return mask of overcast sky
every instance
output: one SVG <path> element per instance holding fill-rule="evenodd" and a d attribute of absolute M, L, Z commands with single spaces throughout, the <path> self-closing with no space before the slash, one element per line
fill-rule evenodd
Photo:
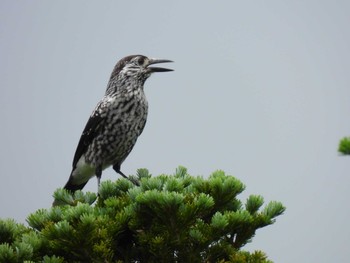
<path fill-rule="evenodd" d="M 271 260 L 278 262 L 348 262 L 350 238 L 349 215 L 350 159 L 337 154 L 338 141 L 344 136 L 350 135 L 350 29 L 350 1 L 167 1 L 27 1 L 1 0 L 0 5 L 0 111 L 2 116 L 0 134 L 0 218 L 10 217 L 24 223 L 28 214 L 40 208 L 51 207 L 53 190 L 64 185 L 70 173 L 72 160 L 79 138 L 88 118 L 98 101 L 103 95 L 111 72 L 116 62 L 126 55 L 137 54 L 174 60 L 172 73 L 155 74 L 146 83 L 145 89 L 150 105 L 148 122 L 132 153 L 122 166 L 123 173 L 134 174 L 137 168 L 146 167 L 152 174 L 173 173 L 178 165 L 186 166 L 191 174 L 206 176 L 217 169 L 221 169 L 241 180 L 248 187 L 241 197 L 242 201 L 250 194 L 261 194 L 267 202 L 273 200 L 281 201 L 287 208 L 286 213 L 278 218 L 274 225 L 258 230 L 253 242 L 244 248 L 250 250 L 259 249 L 265 251 Z M 110 168 L 104 172 L 102 180 L 119 178 Z M 96 192 L 96 180 L 92 179 L 84 189 Z"/>

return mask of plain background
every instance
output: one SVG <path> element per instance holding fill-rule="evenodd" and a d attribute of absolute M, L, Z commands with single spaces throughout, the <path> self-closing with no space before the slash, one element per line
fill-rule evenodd
<path fill-rule="evenodd" d="M 287 208 L 286 213 L 278 218 L 274 225 L 258 230 L 253 242 L 244 248 L 248 250 L 262 249 L 274 262 L 348 262 L 350 238 L 349 214 L 350 159 L 337 154 L 338 143 L 341 138 L 350 134 L 349 112 L 350 108 L 350 29 L 350 1 L 175 1 L 166 3 L 162 1 L 2 1 L 0 3 L 0 108 L 1 118 L 0 141 L 0 218 L 10 217 L 24 223 L 28 214 L 40 208 L 50 208 L 53 190 L 64 185 L 70 173 L 72 159 L 81 133 L 90 114 L 98 101 L 103 95 L 111 72 L 116 62 L 125 55 L 138 54 L 175 60 L 170 66 L 176 70 L 171 73 L 154 74 L 145 84 L 150 107 L 147 125 L 132 153 L 121 168 L 126 174 L 135 174 L 137 168 L 146 167 L 152 174 L 173 173 L 178 165 L 187 166 L 190 174 L 207 176 L 219 168 L 241 180 L 248 187 L 240 197 L 243 201 L 251 194 L 261 194 L 267 202 L 274 200 L 281 201 Z M 119 178 L 110 168 L 103 173 L 103 180 Z M 96 191 L 96 180 L 92 179 L 84 190 Z"/>

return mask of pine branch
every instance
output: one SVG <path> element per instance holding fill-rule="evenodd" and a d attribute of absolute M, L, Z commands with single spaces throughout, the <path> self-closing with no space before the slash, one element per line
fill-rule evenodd
<path fill-rule="evenodd" d="M 285 208 L 280 202 L 271 202 L 263 207 L 264 200 L 261 196 L 255 195 L 250 196 L 243 205 L 237 196 L 246 188 L 238 179 L 221 171 L 217 171 L 210 175 L 208 179 L 198 176 L 190 176 L 184 167 L 179 167 L 173 175 L 161 175 L 153 178 L 147 169 L 140 169 L 135 177 L 141 182 L 140 186 L 135 186 L 127 179 L 120 179 L 115 182 L 107 181 L 101 184 L 99 198 L 94 194 L 78 191 L 73 194 L 61 189 L 55 191 L 56 204 L 62 204 L 49 209 L 41 209 L 29 216 L 27 220 L 30 227 L 26 227 L 11 220 L 0 220 L 0 262 L 21 262 L 25 261 L 48 262 L 244 262 L 270 262 L 264 253 L 259 251 L 250 253 L 242 250 L 243 246 L 252 240 L 257 230 L 275 222 L 275 218 L 285 212 Z"/>
<path fill-rule="evenodd" d="M 344 155 L 350 155 L 350 137 L 344 137 L 340 142 L 338 148 L 338 152 Z"/>

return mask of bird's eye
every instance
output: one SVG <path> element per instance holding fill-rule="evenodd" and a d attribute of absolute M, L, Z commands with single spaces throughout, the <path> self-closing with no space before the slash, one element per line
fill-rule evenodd
<path fill-rule="evenodd" d="M 138 64 L 141 65 L 143 65 L 145 60 L 143 57 L 140 57 L 138 60 Z"/>

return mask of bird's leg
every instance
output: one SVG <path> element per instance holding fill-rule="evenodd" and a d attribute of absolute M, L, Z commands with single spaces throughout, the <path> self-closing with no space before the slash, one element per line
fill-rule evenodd
<path fill-rule="evenodd" d="M 102 166 L 97 166 L 95 172 L 97 178 L 98 190 L 98 194 L 99 196 L 100 188 L 100 182 L 102 174 Z"/>
<path fill-rule="evenodd" d="M 124 178 L 128 179 L 128 178 L 122 171 L 121 173 L 120 166 L 121 165 L 116 164 L 114 166 L 113 164 L 113 169 L 119 174 L 123 176 Z"/>
<path fill-rule="evenodd" d="M 139 186 L 140 186 L 139 182 L 138 181 L 131 178 L 127 176 L 120 170 L 120 166 L 119 164 L 115 164 L 114 166 L 113 164 L 113 169 L 119 174 L 133 183 L 134 185 Z"/>

